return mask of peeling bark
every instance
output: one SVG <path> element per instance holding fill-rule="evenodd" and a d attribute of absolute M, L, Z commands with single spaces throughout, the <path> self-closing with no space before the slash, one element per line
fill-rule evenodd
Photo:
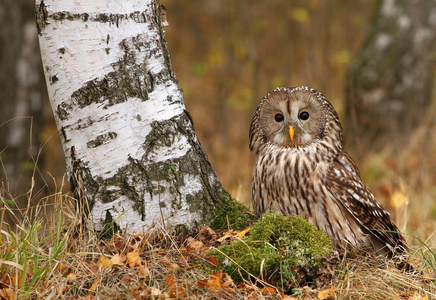
<path fill-rule="evenodd" d="M 171 65 L 160 18 L 162 12 L 158 1 L 139 0 L 127 2 L 112 0 L 80 5 L 72 1 L 37 1 L 37 21 L 45 73 L 51 103 L 64 148 L 71 184 L 78 198 L 87 203 L 92 221 L 98 231 L 113 219 L 119 227 L 137 231 L 156 222 L 168 220 L 172 225 L 184 224 L 190 226 L 210 219 L 217 204 L 230 199 L 230 195 L 223 189 L 215 173 L 212 169 L 194 131 L 192 122 L 184 106 L 183 98 Z"/>

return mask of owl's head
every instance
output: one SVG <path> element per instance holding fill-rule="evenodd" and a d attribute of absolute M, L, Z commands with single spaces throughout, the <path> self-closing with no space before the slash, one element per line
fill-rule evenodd
<path fill-rule="evenodd" d="M 263 144 L 270 143 L 282 148 L 297 147 L 304 147 L 316 141 L 322 140 L 327 133 L 328 135 L 329 122 L 333 121 L 339 124 L 339 133 L 341 136 L 341 130 L 339 120 L 336 113 L 331 105 L 323 95 L 316 91 L 308 87 L 298 87 L 294 88 L 278 88 L 268 93 L 260 103 L 252 122 L 250 129 L 250 149 L 259 152 L 259 149 Z"/>

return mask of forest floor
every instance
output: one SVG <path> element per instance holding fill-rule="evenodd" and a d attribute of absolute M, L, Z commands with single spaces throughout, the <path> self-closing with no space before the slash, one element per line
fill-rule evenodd
<path fill-rule="evenodd" d="M 408 274 L 388 262 L 383 268 L 363 259 L 349 259 L 338 261 L 331 270 L 328 279 L 293 287 L 286 295 L 282 287 L 272 284 L 261 274 L 251 274 L 248 279 L 237 282 L 221 268 L 227 263 L 210 254 L 209 249 L 241 239 L 250 234 L 250 227 L 239 231 L 228 229 L 211 230 L 207 225 L 189 237 L 174 236 L 169 228 L 159 229 L 155 226 L 140 234 L 117 233 L 108 238 L 81 225 L 81 218 L 64 204 L 72 199 L 60 193 L 52 196 L 53 214 L 49 221 L 34 216 L 45 215 L 46 205 L 35 207 L 32 213 L 26 214 L 14 231 L 1 230 L 0 239 L 0 299 L 278 299 L 421 299 L 436 299 L 436 253 L 432 245 L 422 244 L 410 250 L 410 261 L 420 274 Z M 237 263 L 239 257 L 232 257 Z M 244 267 L 237 267 L 241 273 Z"/>

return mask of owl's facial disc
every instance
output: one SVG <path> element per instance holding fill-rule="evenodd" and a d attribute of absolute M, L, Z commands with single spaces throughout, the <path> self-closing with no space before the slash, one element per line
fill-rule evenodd
<path fill-rule="evenodd" d="M 323 133 L 323 129 L 326 123 L 326 118 L 323 106 L 313 94 L 307 90 L 288 90 L 282 89 L 270 94 L 267 100 L 263 104 L 260 114 L 260 126 L 266 138 L 275 144 L 281 147 L 298 147 L 307 145 L 320 138 Z"/>

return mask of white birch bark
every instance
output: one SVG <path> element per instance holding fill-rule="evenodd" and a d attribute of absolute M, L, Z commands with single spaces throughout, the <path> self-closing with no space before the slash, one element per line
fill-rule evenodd
<path fill-rule="evenodd" d="M 230 196 L 223 190 L 215 173 L 211 168 L 193 130 L 191 119 L 185 110 L 182 93 L 178 87 L 168 54 L 162 28 L 159 2 L 149 0 L 132 0 L 128 1 L 108 0 L 89 1 L 85 0 L 37 0 L 37 22 L 41 51 L 49 96 L 63 144 L 70 180 L 77 195 L 87 200 L 95 229 L 100 230 L 105 223 L 115 220 L 119 227 L 137 231 L 163 219 L 174 225 L 182 224 L 189 225 L 207 218 L 217 201 Z"/>

